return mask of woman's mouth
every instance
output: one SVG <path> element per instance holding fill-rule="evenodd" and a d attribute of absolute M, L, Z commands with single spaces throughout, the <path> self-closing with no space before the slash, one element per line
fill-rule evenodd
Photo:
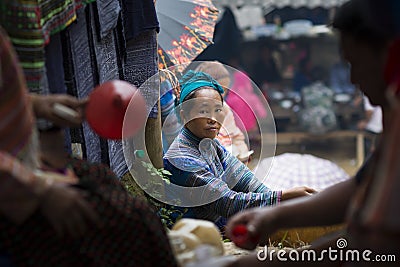
<path fill-rule="evenodd" d="M 217 127 L 209 127 L 204 130 L 208 131 L 217 132 L 219 131 L 219 128 Z"/>

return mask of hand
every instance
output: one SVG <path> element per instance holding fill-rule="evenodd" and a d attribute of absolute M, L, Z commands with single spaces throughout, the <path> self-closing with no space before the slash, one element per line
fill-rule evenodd
<path fill-rule="evenodd" d="M 368 122 L 364 120 L 362 120 L 358 122 L 357 125 L 357 129 L 360 130 L 365 130 L 367 126 Z"/>
<path fill-rule="evenodd" d="M 246 210 L 239 213 L 231 217 L 228 222 L 226 228 L 226 234 L 231 240 L 235 240 L 234 230 L 237 226 L 242 225 L 246 226 L 248 233 L 250 241 L 257 239 L 259 244 L 267 244 L 269 235 L 278 230 L 279 224 L 277 223 L 278 215 L 276 207 L 265 207 L 263 208 L 255 208 Z M 245 249 L 251 250 L 255 248 L 258 244 L 255 242 L 244 242 L 246 243 L 235 244 L 238 246 Z"/>
<path fill-rule="evenodd" d="M 66 234 L 74 238 L 81 236 L 86 232 L 90 225 L 95 224 L 99 225 L 99 218 L 93 209 L 83 197 L 83 191 L 65 185 L 57 184 L 52 184 L 42 197 L 42 201 L 40 205 L 40 209 L 42 213 L 48 220 L 60 237 Z"/>
<path fill-rule="evenodd" d="M 297 187 L 285 190 L 282 191 L 281 201 L 282 199 L 282 201 L 294 198 L 305 196 L 309 196 L 317 192 L 316 190 L 309 187 L 303 186 L 301 187 Z"/>
<path fill-rule="evenodd" d="M 31 94 L 31 98 L 35 115 L 48 120 L 59 126 L 66 127 L 78 127 L 83 122 L 84 118 L 84 108 L 88 100 L 80 100 L 76 98 L 66 94 L 40 95 L 35 94 Z M 53 107 L 57 103 L 58 103 L 68 107 L 76 111 L 79 115 L 75 118 L 66 119 L 59 116 L 55 113 Z"/>

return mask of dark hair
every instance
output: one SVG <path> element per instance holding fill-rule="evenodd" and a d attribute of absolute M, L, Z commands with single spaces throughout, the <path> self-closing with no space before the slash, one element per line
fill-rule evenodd
<path fill-rule="evenodd" d="M 209 87 L 200 87 L 198 88 L 187 95 L 182 101 L 182 103 L 183 103 L 188 100 L 192 99 L 196 97 L 196 93 L 200 90 L 205 89 L 210 89 L 214 90 L 213 88 Z M 223 102 L 223 98 L 221 94 L 217 91 L 220 96 L 221 100 L 221 102 Z"/>
<path fill-rule="evenodd" d="M 377 0 L 351 0 L 341 6 L 336 13 L 332 25 L 336 29 L 343 33 L 351 35 L 358 40 L 367 42 L 373 45 L 383 45 L 393 37 L 393 31 L 380 24 L 377 15 L 373 13 L 372 6 L 372 2 Z"/>

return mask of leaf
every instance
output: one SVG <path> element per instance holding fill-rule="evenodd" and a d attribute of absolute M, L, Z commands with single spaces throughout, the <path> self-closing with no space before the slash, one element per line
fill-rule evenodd
<path fill-rule="evenodd" d="M 163 168 L 162 173 L 165 175 L 172 176 L 172 173 L 167 170 L 164 170 Z"/>

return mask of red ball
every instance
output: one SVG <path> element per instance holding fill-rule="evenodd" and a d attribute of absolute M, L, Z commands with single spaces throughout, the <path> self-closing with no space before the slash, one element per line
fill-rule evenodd
<path fill-rule="evenodd" d="M 86 109 L 86 119 L 93 130 L 100 136 L 107 139 L 120 139 L 134 136 L 144 125 L 146 121 L 146 106 L 144 98 L 136 87 L 127 82 L 119 80 L 113 80 L 104 83 L 96 87 L 89 96 L 89 100 Z M 127 112 L 134 113 L 134 120 L 131 120 L 123 129 L 124 119 Z"/>
<path fill-rule="evenodd" d="M 236 245 L 240 247 L 244 247 L 247 244 L 255 245 L 257 244 L 259 240 L 259 236 L 252 236 L 249 232 L 246 225 L 244 225 L 240 224 L 235 226 L 232 231 L 232 240 Z"/>
<path fill-rule="evenodd" d="M 247 227 L 244 225 L 237 225 L 232 231 L 232 240 L 237 246 L 241 247 L 245 245 L 249 240 L 247 239 L 249 238 L 248 233 Z"/>

